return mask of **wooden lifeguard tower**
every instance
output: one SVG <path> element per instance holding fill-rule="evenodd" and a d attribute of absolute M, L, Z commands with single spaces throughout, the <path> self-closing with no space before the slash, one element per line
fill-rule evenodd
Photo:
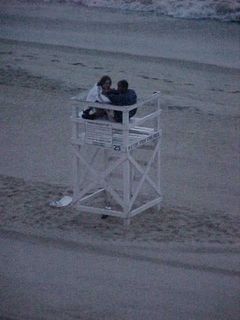
<path fill-rule="evenodd" d="M 129 106 L 116 106 L 109 104 L 91 103 L 84 101 L 73 102 L 73 106 L 71 119 L 73 126 L 72 139 L 74 163 L 74 175 L 73 204 L 82 211 L 92 213 L 115 216 L 123 218 L 125 225 L 129 225 L 131 218 L 149 208 L 155 206 L 159 208 L 162 198 L 160 184 L 160 145 L 161 139 L 160 116 L 161 111 L 160 106 L 160 92 L 156 92 L 150 96 L 140 100 L 135 105 Z M 88 120 L 82 118 L 82 109 L 89 107 L 119 111 L 123 112 L 123 119 L 122 123 L 112 122 L 106 119 Z M 137 114 L 133 118 L 129 119 L 129 112 L 137 107 Z M 140 151 L 145 151 L 145 157 L 143 161 Z"/>

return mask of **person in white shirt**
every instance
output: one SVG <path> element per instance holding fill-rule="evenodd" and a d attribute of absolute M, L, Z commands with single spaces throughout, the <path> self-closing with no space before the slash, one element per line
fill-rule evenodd
<path fill-rule="evenodd" d="M 94 85 L 93 87 L 88 93 L 86 100 L 88 102 L 109 103 L 111 103 L 107 96 L 111 89 L 112 81 L 110 77 L 106 75 L 101 78 L 99 82 Z M 86 119 L 95 119 L 98 117 L 104 116 L 106 114 L 106 110 L 100 109 L 90 107 L 83 111 L 83 113 L 82 117 Z"/>

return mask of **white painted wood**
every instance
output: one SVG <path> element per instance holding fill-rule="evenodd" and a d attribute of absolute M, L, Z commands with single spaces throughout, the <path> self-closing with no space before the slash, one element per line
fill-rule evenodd
<path fill-rule="evenodd" d="M 132 156 L 129 156 L 129 160 L 133 165 L 142 175 L 142 177 L 145 173 L 141 166 L 140 166 Z M 146 173 L 145 178 L 155 191 L 160 195 L 161 195 L 161 193 L 159 189 L 157 184 L 155 184 L 155 183 Z M 159 146 L 156 147 L 159 148 Z"/>
<path fill-rule="evenodd" d="M 79 117 L 71 116 L 70 118 L 73 123 L 78 123 L 82 124 L 86 121 L 84 119 L 78 116 Z M 118 129 L 121 130 L 122 128 L 122 124 L 120 123 L 111 122 L 111 124 L 114 129 Z M 109 124 L 109 121 L 107 120 L 102 119 L 98 119 L 97 121 L 103 124 Z M 88 122 L 92 122 L 96 123 L 96 120 L 87 120 Z"/>
<path fill-rule="evenodd" d="M 83 170 L 82 168 L 81 173 L 81 180 L 80 178 L 78 183 L 79 185 L 79 190 L 83 189 L 84 187 L 86 177 L 87 179 L 88 174 L 89 174 L 87 170 Z M 96 149 L 93 154 L 91 158 L 90 160 L 89 158 L 89 166 L 91 167 L 93 165 L 95 158 L 97 158 L 99 154 L 100 150 L 100 148 L 96 148 Z M 83 168 L 84 167 L 80 165 L 80 161 L 79 164 L 79 172 L 81 167 Z M 78 150 L 77 153 L 79 153 Z"/>
<path fill-rule="evenodd" d="M 124 211 L 125 219 L 129 219 L 130 203 L 130 197 L 131 189 L 130 182 L 131 184 L 130 173 L 130 163 L 128 159 L 128 157 L 127 156 L 123 165 L 123 193 Z M 123 142 L 124 150 L 129 144 L 129 112 L 124 110 L 122 118 L 123 122 Z"/>
<path fill-rule="evenodd" d="M 112 196 L 117 203 L 123 208 L 125 208 L 125 203 L 123 199 L 121 199 L 121 198 L 118 194 L 112 187 L 111 185 L 107 184 L 105 184 L 105 188 Z"/>
<path fill-rule="evenodd" d="M 84 189 L 80 192 L 75 200 L 75 196 L 74 198 L 75 202 L 76 202 L 78 198 L 79 200 L 94 187 L 98 187 L 101 183 L 105 185 L 105 186 L 117 202 L 122 206 L 124 206 L 122 200 L 111 187 L 110 185 L 106 185 L 105 180 L 106 177 L 123 162 L 124 162 L 126 158 L 125 154 L 103 172 L 98 174 L 96 170 L 93 168 L 89 166 L 89 165 L 82 155 L 75 150 L 76 157 L 77 156 L 80 160 L 80 161 L 85 167 L 88 171 L 93 177 L 94 181 L 86 185 Z"/>
<path fill-rule="evenodd" d="M 130 216 L 133 217 L 138 214 L 154 206 L 159 204 L 160 202 L 161 204 L 162 198 L 163 197 L 159 197 L 155 199 L 150 201 L 139 207 L 131 211 L 131 212 Z"/>
<path fill-rule="evenodd" d="M 160 116 L 161 111 L 155 111 L 155 112 L 145 116 L 141 118 L 137 118 L 135 121 L 135 125 L 139 125 L 143 123 L 152 119 L 155 119 Z"/>
<path fill-rule="evenodd" d="M 73 156 L 73 202 L 77 201 L 76 200 L 76 198 L 80 191 L 80 186 L 79 182 L 81 181 L 80 172 L 79 158 L 75 156 L 74 158 Z M 76 145 L 74 147 L 76 153 L 79 149 L 80 151 L 80 146 Z"/>
<path fill-rule="evenodd" d="M 159 140 L 159 146 L 157 154 L 157 177 L 158 193 L 161 194 L 161 157 L 160 142 L 161 140 Z M 158 96 L 157 103 L 157 108 L 159 112 L 161 113 L 160 99 Z M 160 125 L 161 127 L 160 120 L 160 115 L 159 113 L 159 117 L 157 117 L 157 130 L 160 130 Z M 158 209 L 159 211 L 161 207 L 159 202 Z M 159 138 L 161 139 L 161 137 Z"/>
<path fill-rule="evenodd" d="M 102 151 L 104 152 L 104 166 L 106 169 L 109 165 L 111 168 L 111 162 L 108 156 L 108 154 L 107 150 Z M 104 189 L 104 190 L 105 206 L 107 207 L 111 207 L 110 199 L 109 192 L 108 194 L 107 190 Z M 109 175 L 110 177 L 110 174 Z"/>
<path fill-rule="evenodd" d="M 103 188 L 100 189 L 92 193 L 91 194 L 81 198 L 81 199 L 78 200 L 79 204 L 80 203 L 84 201 L 89 200 L 98 194 L 106 190 Z"/>
<path fill-rule="evenodd" d="M 134 191 L 135 174 L 135 170 L 133 165 L 130 165 L 130 199 L 132 198 Z M 128 155 L 129 163 L 130 161 L 130 153 L 129 151 Z"/>
<path fill-rule="evenodd" d="M 158 144 L 157 144 L 151 157 L 143 174 L 141 179 L 140 180 L 135 192 L 131 200 L 130 207 L 132 207 L 136 199 L 143 184 L 151 167 L 151 165 L 156 155 L 158 148 Z M 149 179 L 151 182 L 150 178 Z"/>
<path fill-rule="evenodd" d="M 118 217 L 122 217 L 122 212 L 120 211 L 109 209 L 104 209 L 91 206 L 81 205 L 77 205 L 77 208 L 81 210 L 82 211 L 86 211 L 86 212 L 98 214 L 103 215 L 109 215 Z"/>
<path fill-rule="evenodd" d="M 129 226 L 132 217 L 145 210 L 156 205 L 160 205 L 162 199 L 160 185 L 160 139 L 161 135 L 160 120 L 160 93 L 157 92 L 152 95 L 138 101 L 137 104 L 130 106 L 115 106 L 108 104 L 100 104 L 81 102 L 74 103 L 71 119 L 73 124 L 72 140 L 74 155 L 74 192 L 73 203 L 81 210 L 98 214 L 105 214 L 124 218 L 123 219 L 125 226 Z M 92 122 L 96 132 L 98 132 L 98 122 L 100 127 L 104 125 L 108 126 L 111 123 L 112 131 L 112 148 L 109 148 L 110 143 L 104 143 L 99 147 L 100 136 L 95 139 L 92 131 L 87 133 L 91 135 L 90 139 L 85 139 L 86 132 L 84 130 L 86 121 L 91 125 L 91 120 L 87 120 L 81 119 L 80 109 L 91 106 L 102 109 L 117 110 L 123 112 L 123 123 L 111 122 L 105 119 L 93 120 Z M 154 199 L 150 199 L 142 203 L 140 196 L 138 203 L 141 203 L 137 208 L 133 208 L 140 193 L 145 181 L 155 190 L 158 197 Z M 111 180 L 115 173 L 115 170 L 122 164 L 122 184 L 123 197 L 114 189 Z M 154 101 L 156 106 L 154 111 L 141 117 L 129 119 L 129 111 L 136 108 L 140 109 L 151 103 L 151 109 L 152 111 Z M 139 161 L 134 159 L 135 150 L 140 148 L 152 150 L 152 154 L 149 153 L 149 158 L 146 164 L 139 164 Z M 87 145 L 90 140 L 92 148 L 97 148 L 90 159 L 86 159 L 86 156 L 80 146 Z M 97 171 L 97 166 L 93 166 L 94 160 L 98 159 L 99 151 L 103 152 L 103 157 L 105 170 Z M 94 204 L 95 195 L 101 196 L 102 192 L 105 208 L 100 207 L 96 208 Z M 117 210 L 111 209 L 110 200 L 114 200 L 116 204 L 121 209 Z M 142 126 L 145 122 L 153 119 L 154 125 L 149 127 Z M 156 168 L 156 175 L 152 178 L 148 175 L 151 168 Z M 136 172 L 140 173 L 140 178 L 134 181 Z M 81 167 L 84 168 L 84 173 L 81 177 L 79 173 Z M 84 180 L 84 174 L 91 179 L 86 183 Z M 91 206 L 83 203 L 87 201 L 92 202 Z M 157 183 L 154 181 L 156 176 Z"/>

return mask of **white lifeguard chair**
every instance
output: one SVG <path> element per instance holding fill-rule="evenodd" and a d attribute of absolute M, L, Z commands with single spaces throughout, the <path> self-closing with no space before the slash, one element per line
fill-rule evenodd
<path fill-rule="evenodd" d="M 162 198 L 160 184 L 160 144 L 161 140 L 160 115 L 161 111 L 160 106 L 160 93 L 156 92 L 150 96 L 140 100 L 135 105 L 129 106 L 116 106 L 109 104 L 91 103 L 84 101 L 79 101 L 73 102 L 73 107 L 71 119 L 73 126 L 72 139 L 74 163 L 74 173 L 73 204 L 82 211 L 92 213 L 115 216 L 123 218 L 125 225 L 129 225 L 131 218 L 141 212 L 151 207 L 156 206 L 160 209 L 160 205 Z M 112 122 L 106 119 L 87 120 L 82 118 L 82 110 L 91 107 L 118 111 L 122 111 L 122 123 Z M 133 118 L 129 119 L 129 112 L 137 107 L 137 114 Z M 143 159 L 140 153 L 141 149 L 145 151 L 145 158 Z"/>

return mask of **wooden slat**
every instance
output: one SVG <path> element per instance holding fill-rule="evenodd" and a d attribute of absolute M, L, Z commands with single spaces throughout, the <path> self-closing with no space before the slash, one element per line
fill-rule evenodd
<path fill-rule="evenodd" d="M 105 190 L 106 189 L 102 188 L 98 190 L 82 198 L 78 200 L 79 202 L 80 203 L 84 201 L 89 200 L 93 197 Z"/>
<path fill-rule="evenodd" d="M 150 201 L 143 205 L 135 209 L 130 212 L 130 217 L 132 217 L 142 212 L 143 211 L 148 209 L 152 207 L 161 203 L 162 199 L 162 197 L 159 197 L 155 199 L 151 201 Z"/>
<path fill-rule="evenodd" d="M 105 209 L 101 208 L 93 207 L 82 205 L 77 205 L 77 207 L 79 210 L 86 211 L 90 213 L 98 214 L 103 215 L 103 214 L 113 216 L 125 218 L 124 212 L 119 211 L 110 209 Z"/>
<path fill-rule="evenodd" d="M 145 179 L 148 174 L 148 172 L 150 169 L 152 163 L 156 155 L 158 148 L 158 144 L 155 148 L 155 149 L 150 159 L 149 160 L 148 164 L 141 179 L 140 180 L 140 181 L 132 198 L 130 203 L 130 207 L 132 207 L 136 199 L 143 184 Z"/>

